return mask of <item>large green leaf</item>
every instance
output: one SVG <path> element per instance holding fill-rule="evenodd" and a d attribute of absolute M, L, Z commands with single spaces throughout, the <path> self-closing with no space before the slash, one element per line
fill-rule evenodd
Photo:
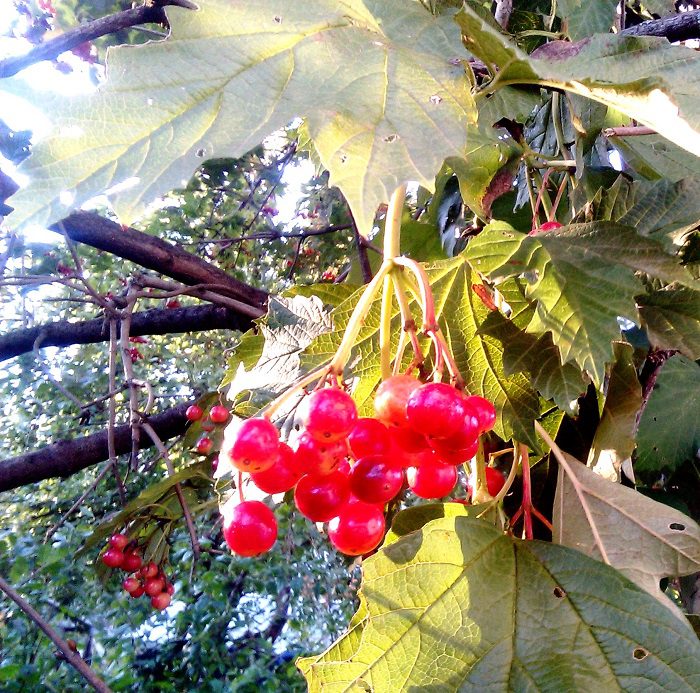
<path fill-rule="evenodd" d="M 580 369 L 570 362 L 562 364 L 558 348 L 553 344 L 550 333 L 540 336 L 532 335 L 517 327 L 515 323 L 496 312 L 492 312 L 482 326 L 483 332 L 497 338 L 503 344 L 503 361 L 505 374 L 525 372 L 533 385 L 545 399 L 552 399 L 559 409 L 574 416 L 578 410 L 578 398 L 586 391 L 586 383 Z"/>
<path fill-rule="evenodd" d="M 593 99 L 619 110 L 696 155 L 700 155 L 700 83 L 697 78 L 700 67 L 700 57 L 693 50 L 671 45 L 663 38 L 599 34 L 578 43 L 559 41 L 546 44 L 529 56 L 519 49 L 511 39 L 487 22 L 466 5 L 456 17 L 466 36 L 467 48 L 489 65 L 498 66 L 497 84 L 533 83 L 566 90 Z"/>
<path fill-rule="evenodd" d="M 567 470 L 560 467 L 553 516 L 553 540 L 610 564 L 653 595 L 667 606 L 672 604 L 660 590 L 659 583 L 662 577 L 687 575 L 700 570 L 700 526 L 684 513 L 652 499 L 634 490 L 603 478 L 567 454 Z"/>
<path fill-rule="evenodd" d="M 615 358 L 611 366 L 608 380 L 604 405 L 591 447 L 587 463 L 597 474 L 614 481 L 619 481 L 622 462 L 630 459 L 635 447 L 635 436 L 637 416 L 642 404 L 642 393 L 633 358 L 634 352 L 633 346 L 625 342 L 614 342 L 613 349 Z"/>
<path fill-rule="evenodd" d="M 618 0 L 558 0 L 556 7 L 557 16 L 567 21 L 567 34 L 575 41 L 585 38 L 595 33 L 607 33 L 612 26 Z"/>
<path fill-rule="evenodd" d="M 634 270 L 641 270 L 669 281 L 680 278 L 684 282 L 693 283 L 692 276 L 671 256 L 667 255 L 657 243 L 636 234 L 633 229 L 608 222 L 596 222 L 589 224 L 578 224 L 534 236 L 519 233 L 503 224 L 491 225 L 469 244 L 466 253 L 475 268 L 495 279 L 523 274 L 529 270 L 535 272 L 528 290 L 529 296 L 537 301 L 537 309 L 526 329 L 535 334 L 552 333 L 555 345 L 559 348 L 563 362 L 574 361 L 587 370 L 597 382 L 602 382 L 606 362 L 611 359 L 611 341 L 619 337 L 618 316 L 636 319 L 634 295 L 639 292 L 640 284 L 634 276 Z"/>
<path fill-rule="evenodd" d="M 503 345 L 495 338 L 482 332 L 481 327 L 490 312 L 472 289 L 472 283 L 479 281 L 462 256 L 455 258 L 429 264 L 426 269 L 434 296 L 437 316 L 470 392 L 489 398 L 495 404 L 497 411 L 496 432 L 506 439 L 514 435 L 520 440 L 535 444 L 531 422 L 541 414 L 538 398 L 523 374 L 506 375 L 503 366 Z M 359 336 L 349 363 L 349 372 L 357 379 L 352 394 L 363 412 L 371 413 L 372 396 L 381 379 L 379 359 L 379 334 L 380 302 L 378 298 L 373 303 Z M 339 306 L 333 314 L 333 330 L 318 337 L 304 353 L 304 363 L 309 367 L 321 365 L 331 359 L 342 339 L 347 323 L 359 297 L 358 293 Z M 391 335 L 392 349 L 396 349 L 401 326 L 398 308 L 394 303 Z M 415 319 L 420 320 L 420 310 L 416 301 L 412 299 L 411 306 Z"/>
<path fill-rule="evenodd" d="M 700 291 L 680 286 L 673 285 L 654 292 L 636 297 L 640 317 L 653 347 L 662 349 L 677 350 L 691 359 L 700 359 Z"/>
<path fill-rule="evenodd" d="M 617 137 L 610 141 L 620 150 L 625 161 L 639 174 L 650 180 L 666 178 L 673 182 L 689 176 L 698 175 L 698 157 L 680 147 L 658 134 L 641 136 Z"/>
<path fill-rule="evenodd" d="M 671 358 L 662 366 L 640 421 L 637 438 L 638 454 L 635 469 L 642 471 L 653 471 L 667 468 L 674 469 L 685 461 L 693 459 L 700 447 L 700 366 L 683 356 L 677 355 Z"/>
<path fill-rule="evenodd" d="M 505 536 L 488 523 L 464 517 L 451 517 L 435 520 L 384 548 L 365 562 L 359 617 L 352 632 L 318 658 L 300 662 L 311 692 L 370 691 L 382 693 L 393 691 L 581 691 L 658 690 L 695 691 L 700 685 L 700 644 L 690 627 L 615 570 L 568 548 L 539 542 L 524 542 Z"/>
<path fill-rule="evenodd" d="M 57 124 L 53 133 L 38 146 L 23 168 L 31 183 L 13 198 L 12 224 L 49 224 L 91 197 L 113 188 L 112 201 L 122 221 L 133 219 L 151 199 L 182 184 L 205 159 L 221 156 L 239 156 L 259 144 L 266 135 L 303 115 L 316 151 L 347 199 L 362 231 L 369 231 L 378 205 L 404 180 L 416 180 L 429 188 L 445 157 L 465 149 L 467 126 L 476 116 L 463 66 L 453 59 L 463 53 L 459 31 L 450 16 L 435 17 L 417 2 L 397 4 L 388 0 L 307 1 L 263 0 L 254 3 L 208 0 L 196 11 L 168 9 L 172 32 L 166 41 L 110 51 L 107 82 L 95 95 L 50 100 L 44 104 Z M 68 190 L 73 196 L 68 204 L 60 192 Z"/>

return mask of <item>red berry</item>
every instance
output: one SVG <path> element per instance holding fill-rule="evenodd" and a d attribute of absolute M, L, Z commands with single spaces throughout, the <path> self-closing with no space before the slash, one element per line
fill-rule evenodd
<path fill-rule="evenodd" d="M 299 475 L 306 474 L 327 474 L 335 470 L 343 459 L 347 456 L 348 448 L 346 439 L 329 442 L 324 442 L 312 437 L 309 432 L 305 431 L 298 437 L 297 448 L 294 460 L 295 468 Z"/>
<path fill-rule="evenodd" d="M 562 228 L 562 224 L 556 221 L 548 221 L 539 226 L 539 230 L 543 232 L 554 230 Z"/>
<path fill-rule="evenodd" d="M 211 408 L 209 413 L 209 417 L 211 421 L 217 424 L 225 423 L 229 418 L 230 414 L 228 409 L 221 405 L 216 405 Z"/>
<path fill-rule="evenodd" d="M 136 591 L 141 588 L 141 584 L 140 580 L 135 577 L 130 577 L 125 579 L 122 583 L 123 589 L 130 594 Z"/>
<path fill-rule="evenodd" d="M 332 442 L 347 437 L 355 423 L 357 416 L 357 409 L 352 397 L 339 388 L 327 388 L 320 390 L 316 390 L 306 399 L 301 416 L 302 422 L 307 432 L 316 439 L 326 442 Z"/>
<path fill-rule="evenodd" d="M 427 463 L 417 467 L 409 468 L 406 472 L 407 480 L 409 486 L 417 496 L 428 499 L 437 499 L 448 495 L 454 487 L 457 480 L 457 471 L 455 466 L 436 463 Z"/>
<path fill-rule="evenodd" d="M 232 443 L 225 450 L 235 468 L 241 471 L 253 473 L 264 471 L 273 466 L 279 456 L 279 435 L 277 429 L 269 420 L 262 418 L 252 418 L 243 422 L 235 433 Z"/>
<path fill-rule="evenodd" d="M 174 594 L 175 590 L 173 583 L 169 582 L 167 582 L 165 589 L 165 590 L 167 594 L 172 596 Z"/>
<path fill-rule="evenodd" d="M 142 561 L 141 556 L 137 553 L 133 551 L 127 551 L 124 555 L 124 559 L 122 567 L 126 572 L 132 572 L 136 571 L 140 569 L 142 565 Z"/>
<path fill-rule="evenodd" d="M 272 467 L 262 472 L 254 473 L 250 475 L 252 481 L 258 488 L 266 493 L 273 494 L 282 493 L 291 489 L 297 482 L 301 475 L 296 470 L 295 457 L 295 453 L 285 442 L 279 442 L 279 457 Z"/>
<path fill-rule="evenodd" d="M 486 466 L 485 470 L 486 482 L 488 493 L 492 496 L 496 496 L 501 490 L 505 484 L 506 479 L 502 473 L 495 468 Z"/>
<path fill-rule="evenodd" d="M 440 462 L 445 464 L 458 465 L 463 463 L 471 459 L 477 454 L 479 446 L 479 442 L 476 438 L 469 447 L 455 449 L 449 446 L 445 446 L 442 441 L 435 441 L 433 448 Z"/>
<path fill-rule="evenodd" d="M 141 573 L 144 578 L 152 578 L 156 576 L 159 571 L 158 566 L 154 562 L 150 562 L 145 566 L 141 569 Z"/>
<path fill-rule="evenodd" d="M 389 439 L 389 431 L 385 425 L 375 418 L 358 418 L 348 437 L 348 444 L 353 458 L 357 460 L 368 455 L 377 454 L 386 454 L 390 452 L 391 448 L 391 443 Z"/>
<path fill-rule="evenodd" d="M 186 418 L 191 421 L 196 421 L 202 418 L 204 412 L 202 408 L 197 405 L 190 405 L 187 409 L 185 413 Z"/>
<path fill-rule="evenodd" d="M 168 607 L 171 602 L 171 596 L 166 592 L 162 592 L 157 594 L 151 598 L 151 604 L 154 609 L 161 611 Z"/>
<path fill-rule="evenodd" d="M 208 418 L 202 420 L 200 427 L 202 431 L 209 433 L 215 430 L 216 425 Z"/>
<path fill-rule="evenodd" d="M 411 428 L 430 438 L 445 438 L 451 436 L 459 430 L 464 420 L 465 410 L 463 403 L 464 399 L 460 392 L 453 387 L 445 383 L 426 383 L 411 393 L 406 405 L 406 412 Z"/>
<path fill-rule="evenodd" d="M 161 577 L 156 576 L 146 579 L 144 586 L 145 593 L 149 596 L 153 597 L 160 593 L 164 591 L 165 587 L 165 580 Z"/>
<path fill-rule="evenodd" d="M 429 450 L 429 444 L 425 436 L 408 427 L 393 427 L 390 431 L 391 439 L 402 453 L 417 453 Z"/>
<path fill-rule="evenodd" d="M 475 395 L 464 398 L 464 405 L 467 412 L 476 417 L 479 423 L 479 431 L 484 432 L 492 429 L 495 423 L 496 417 L 496 411 L 492 402 L 485 398 Z"/>
<path fill-rule="evenodd" d="M 389 426 L 405 426 L 409 423 L 406 414 L 406 403 L 411 393 L 421 386 L 421 382 L 412 376 L 406 375 L 397 375 L 389 378 L 381 383 L 375 396 L 374 405 L 376 415 L 379 420 Z"/>
<path fill-rule="evenodd" d="M 309 474 L 302 477 L 297 484 L 294 495 L 295 503 L 300 512 L 309 519 L 315 522 L 325 522 L 336 516 L 350 495 L 349 481 L 347 476 L 341 472 L 336 472 L 326 475 Z"/>
<path fill-rule="evenodd" d="M 107 566 L 111 568 L 118 568 L 122 567 L 124 559 L 124 553 L 120 550 L 116 548 L 109 548 L 102 554 L 101 558 L 102 562 Z"/>
<path fill-rule="evenodd" d="M 111 536 L 109 540 L 110 546 L 119 550 L 123 551 L 129 542 L 128 536 L 122 533 L 116 533 Z"/>
<path fill-rule="evenodd" d="M 252 500 L 242 502 L 235 506 L 229 511 L 225 511 L 224 516 L 223 534 L 227 544 L 232 551 L 238 555 L 248 557 L 267 552 L 271 549 L 277 538 L 277 523 L 273 512 L 263 503 L 259 501 Z"/>
<path fill-rule="evenodd" d="M 129 593 L 132 598 L 138 598 L 142 596 L 143 596 L 144 592 L 145 592 L 144 587 L 145 586 L 141 585 L 137 589 L 132 592 Z"/>
<path fill-rule="evenodd" d="M 402 487 L 404 479 L 403 469 L 395 463 L 391 463 L 385 456 L 377 455 L 373 455 L 361 458 L 352 469 L 350 476 L 350 487 L 352 492 L 358 499 L 367 503 L 385 503 L 395 497 Z"/>
<path fill-rule="evenodd" d="M 331 543 L 341 552 L 348 555 L 360 555 L 365 554 L 377 547 L 381 541 L 385 530 L 385 520 L 382 511 L 374 505 L 360 502 L 354 502 L 346 505 L 338 516 L 329 521 L 328 534 Z"/>
<path fill-rule="evenodd" d="M 213 448 L 213 440 L 206 436 L 202 436 L 197 442 L 195 448 L 196 452 L 203 455 L 208 455 Z"/>

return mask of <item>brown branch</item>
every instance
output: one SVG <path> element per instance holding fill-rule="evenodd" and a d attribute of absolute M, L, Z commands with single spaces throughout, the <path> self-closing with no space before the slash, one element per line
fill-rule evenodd
<path fill-rule="evenodd" d="M 359 231 L 354 221 L 352 225 L 355 245 L 358 255 L 358 259 L 362 277 L 364 282 L 368 283 L 372 280 L 373 276 L 372 268 L 370 262 L 366 245 L 363 242 L 364 240 Z"/>
<path fill-rule="evenodd" d="M 25 55 L 13 56 L 0 60 L 0 78 L 9 77 L 36 63 L 57 58 L 61 54 L 85 42 L 93 40 L 99 37 L 142 24 L 152 23 L 167 24 L 167 20 L 163 6 L 177 6 L 195 10 L 197 5 L 187 0 L 161 0 L 161 1 L 144 5 L 106 16 L 79 26 L 36 46 Z"/>
<path fill-rule="evenodd" d="M 217 293 L 228 296 L 248 305 L 258 308 L 264 308 L 267 300 L 267 292 L 248 285 L 232 277 L 223 270 L 180 248 L 160 239 L 129 227 L 125 227 L 91 212 L 78 211 L 51 227 L 53 231 L 64 234 L 73 240 L 113 254 L 165 275 L 189 285 L 202 284 L 211 284 L 220 285 Z"/>
<path fill-rule="evenodd" d="M 657 134 L 655 130 L 646 126 L 639 126 L 634 125 L 630 126 L 620 126 L 607 128 L 602 131 L 602 134 L 606 137 L 620 137 L 639 136 Z"/>
<path fill-rule="evenodd" d="M 621 32 L 621 36 L 652 36 L 665 37 L 671 42 L 683 41 L 690 39 L 700 38 L 700 10 L 679 13 L 659 19 L 646 21 L 625 29 Z"/>
<path fill-rule="evenodd" d="M 65 478 L 97 463 L 108 460 L 109 456 L 107 430 L 98 433 L 69 440 L 62 440 L 38 450 L 0 461 L 0 492 L 9 490 L 46 479 L 58 477 Z M 146 419 L 162 441 L 184 434 L 187 423 L 185 412 L 191 401 Z M 131 424 L 116 426 L 114 432 L 115 452 L 119 455 L 131 452 Z M 149 438 L 140 440 L 140 449 L 152 447 L 153 443 Z"/>
<path fill-rule="evenodd" d="M 155 309 L 133 313 L 130 331 L 131 336 L 175 334 L 223 329 L 246 331 L 252 324 L 251 319 L 232 310 L 212 305 L 206 305 L 172 309 Z M 39 347 L 64 346 L 105 342 L 109 340 L 108 324 L 102 317 L 86 321 L 74 323 L 63 321 L 48 323 L 31 328 L 17 330 L 5 335 L 0 335 L 0 362 L 24 353 L 31 352 L 38 337 L 44 335 Z"/>
<path fill-rule="evenodd" d="M 111 693 L 111 689 L 98 677 L 77 652 L 73 650 L 70 646 L 42 616 L 0 576 L 0 590 L 6 594 L 51 640 L 61 652 L 63 658 L 80 673 L 87 682 L 99 693 Z"/>

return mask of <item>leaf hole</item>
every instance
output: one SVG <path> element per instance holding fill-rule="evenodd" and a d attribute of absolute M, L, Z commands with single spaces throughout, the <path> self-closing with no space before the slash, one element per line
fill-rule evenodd
<path fill-rule="evenodd" d="M 431 95 L 429 99 L 430 103 L 437 105 L 441 103 L 443 99 L 438 95 Z"/>
<path fill-rule="evenodd" d="M 201 148 L 199 149 L 197 149 L 195 153 L 197 157 L 201 158 L 204 157 L 205 153 L 205 149 Z"/>
<path fill-rule="evenodd" d="M 346 163 L 348 158 L 347 154 L 344 153 L 340 155 L 340 163 L 344 164 L 345 163 Z"/>
<path fill-rule="evenodd" d="M 392 134 L 383 138 L 385 142 L 390 143 L 392 143 L 399 139 L 399 136 L 396 134 Z"/>
<path fill-rule="evenodd" d="M 553 593 L 556 598 L 561 599 L 565 597 L 567 593 L 560 587 L 558 586 L 554 588 Z"/>
<path fill-rule="evenodd" d="M 273 19 L 274 22 L 278 24 L 281 24 L 282 22 L 282 18 L 279 16 L 274 16 Z"/>
<path fill-rule="evenodd" d="M 633 655 L 634 659 L 640 661 L 644 659 L 649 655 L 648 651 L 641 647 L 634 648 Z"/>
<path fill-rule="evenodd" d="M 677 531 L 683 531 L 687 528 L 683 524 L 674 522 L 669 525 L 669 529 Z"/>

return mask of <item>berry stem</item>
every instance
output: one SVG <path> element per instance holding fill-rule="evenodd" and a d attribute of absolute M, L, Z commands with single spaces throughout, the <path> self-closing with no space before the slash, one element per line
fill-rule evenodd
<path fill-rule="evenodd" d="M 393 301 L 392 282 L 390 274 L 387 274 L 384 279 L 382 292 L 379 339 L 381 376 L 383 381 L 391 376 L 391 328 Z"/>
<path fill-rule="evenodd" d="M 324 381 L 330 369 L 326 364 L 311 371 L 300 378 L 287 390 L 276 399 L 260 411 L 258 416 L 262 416 L 270 420 L 275 412 L 279 410 L 284 404 L 304 390 L 308 386 L 320 379 Z"/>
<path fill-rule="evenodd" d="M 401 280 L 403 278 L 392 275 L 392 281 L 395 294 L 401 315 L 403 334 L 409 337 L 413 348 L 414 356 L 412 367 L 420 366 L 424 359 L 423 354 L 418 339 L 415 322 L 411 313 L 409 300 Z M 397 356 L 398 367 L 400 368 L 400 358 Z"/>

